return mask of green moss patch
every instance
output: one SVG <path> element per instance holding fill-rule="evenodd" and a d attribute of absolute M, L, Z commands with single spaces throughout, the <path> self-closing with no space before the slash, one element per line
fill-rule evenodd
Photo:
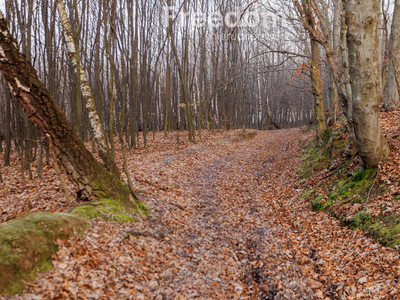
<path fill-rule="evenodd" d="M 143 203 L 135 199 L 135 203 L 125 199 L 120 201 L 112 199 L 104 199 L 100 201 L 87 203 L 76 208 L 70 214 L 62 213 L 39 213 L 31 214 L 21 218 L 10 221 L 0 225 L 0 294 L 17 294 L 24 290 L 26 282 L 33 281 L 38 273 L 53 269 L 51 255 L 56 253 L 58 249 L 56 243 L 57 239 L 67 239 L 71 236 L 76 235 L 81 235 L 89 226 L 88 220 L 99 218 L 112 221 L 121 222 L 133 222 L 142 215 L 149 215 L 149 210 Z"/>
<path fill-rule="evenodd" d="M 331 206 L 332 206 L 333 202 L 333 201 L 330 200 L 326 202 L 323 202 L 317 199 L 316 199 L 311 203 L 314 210 L 317 211 L 322 211 L 326 209 Z"/>
<path fill-rule="evenodd" d="M 400 217 L 396 215 L 391 215 L 381 216 L 373 218 L 368 211 L 368 201 L 380 195 L 385 194 L 388 190 L 386 184 L 377 182 L 378 170 L 377 168 L 365 170 L 357 170 L 358 163 L 356 158 L 345 157 L 344 152 L 346 145 L 346 140 L 339 130 L 328 130 L 319 142 L 315 140 L 308 144 L 305 148 L 301 158 L 302 164 L 298 169 L 298 173 L 304 182 L 311 178 L 310 184 L 304 190 L 302 197 L 307 200 L 315 211 L 322 211 L 326 210 L 339 219 L 343 224 L 355 229 L 357 228 L 368 232 L 377 240 L 386 246 L 400 248 Z M 356 213 L 352 216 L 348 216 L 349 205 L 357 205 Z M 387 212 L 382 209 L 382 215 Z"/>
<path fill-rule="evenodd" d="M 359 212 L 354 216 L 347 221 L 347 224 L 352 228 L 361 228 L 363 227 L 371 221 L 372 217 L 370 213 L 369 213 L 364 209 L 363 211 Z"/>
<path fill-rule="evenodd" d="M 135 217 L 139 217 L 138 211 L 134 207 L 134 205 L 126 205 L 126 203 L 122 203 L 119 201 L 112 199 L 104 199 L 99 201 L 95 202 L 88 203 L 78 207 L 72 211 L 72 214 L 79 215 L 86 219 L 92 219 L 101 218 L 109 221 L 124 222 L 129 222 L 131 223 L 135 221 Z M 143 214 L 149 215 L 149 210 L 144 204 L 137 200 L 136 204 Z"/>
<path fill-rule="evenodd" d="M 395 248 L 399 249 L 398 245 L 400 245 L 400 216 L 394 215 L 387 216 L 383 216 L 377 219 L 366 227 L 366 228 L 370 233 L 373 237 L 375 237 L 378 241 L 386 246 Z"/>
<path fill-rule="evenodd" d="M 42 212 L 28 215 L 24 217 L 7 222 L 0 225 L 0 293 L 16 294 L 21 292 L 24 288 L 24 282 L 32 281 L 39 272 L 50 270 L 52 267 L 51 255 L 57 252 L 56 240 L 59 238 L 66 239 L 71 236 L 82 234 L 88 227 L 88 223 L 81 218 L 70 214 L 56 213 L 46 213 Z"/>
<path fill-rule="evenodd" d="M 340 139 L 341 134 L 337 131 L 327 130 L 320 141 L 315 140 L 307 145 L 301 158 L 302 164 L 297 170 L 299 174 L 302 178 L 309 178 L 315 173 L 319 172 L 323 170 L 331 168 L 332 164 L 332 156 L 337 156 L 342 155 L 345 148 L 345 144 L 343 140 Z"/>

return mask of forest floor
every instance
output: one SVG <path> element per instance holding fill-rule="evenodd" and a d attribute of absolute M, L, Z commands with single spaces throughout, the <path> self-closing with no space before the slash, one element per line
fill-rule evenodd
<path fill-rule="evenodd" d="M 314 212 L 309 202 L 300 197 L 303 191 L 296 170 L 299 165 L 303 145 L 312 139 L 312 134 L 305 134 L 298 129 L 262 132 L 247 131 L 247 135 L 241 135 L 239 130 L 205 137 L 197 145 L 185 142 L 177 149 L 176 134 L 164 139 L 160 132 L 146 149 L 134 150 L 129 157 L 129 167 L 141 200 L 150 208 L 152 217 L 133 223 L 117 223 L 100 220 L 93 222 L 90 230 L 81 238 L 73 238 L 67 241 L 58 241 L 60 248 L 53 261 L 54 269 L 40 276 L 23 295 L 9 299 L 272 299 L 400 299 L 400 275 L 399 252 L 382 246 L 359 230 L 354 231 L 342 226 L 338 220 L 326 213 Z M 68 209 L 59 181 L 49 165 L 43 182 L 37 179 L 27 180 L 26 186 L 22 186 L 17 163 L 9 168 L 2 168 L 6 182 L 0 186 L 0 200 L 1 222 L 24 214 L 28 211 L 47 210 L 56 211 Z"/>

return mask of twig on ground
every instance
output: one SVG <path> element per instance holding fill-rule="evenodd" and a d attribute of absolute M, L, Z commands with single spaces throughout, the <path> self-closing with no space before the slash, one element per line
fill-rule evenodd
<path fill-rule="evenodd" d="M 364 203 L 367 203 L 369 201 L 371 192 L 376 182 L 380 172 L 379 167 L 378 170 L 374 180 L 369 190 L 366 202 Z"/>

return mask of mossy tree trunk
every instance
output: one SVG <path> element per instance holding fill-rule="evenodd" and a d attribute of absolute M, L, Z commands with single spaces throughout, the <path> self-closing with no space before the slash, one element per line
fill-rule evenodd
<path fill-rule="evenodd" d="M 380 21 L 380 0 L 349 0 L 347 9 L 346 22 L 348 27 L 347 40 L 349 55 L 349 65 L 353 103 L 353 118 L 356 141 L 360 155 L 368 168 L 377 167 L 380 161 L 386 159 L 390 151 L 379 122 L 379 76 L 378 53 L 379 42 L 378 25 Z"/>
<path fill-rule="evenodd" d="M 55 154 L 60 165 L 66 171 L 68 178 L 78 187 L 78 196 L 83 199 L 87 200 L 91 200 L 103 198 L 110 198 L 122 200 L 129 199 L 129 188 L 115 175 L 106 170 L 92 155 L 86 148 L 82 141 L 75 132 L 72 125 L 68 122 L 67 118 L 44 85 L 39 79 L 36 71 L 26 57 L 19 51 L 16 40 L 11 35 L 4 17 L 0 12 L 0 70 L 10 87 L 15 99 L 21 104 L 27 113 L 29 118 L 41 131 L 46 136 L 52 139 Z"/>

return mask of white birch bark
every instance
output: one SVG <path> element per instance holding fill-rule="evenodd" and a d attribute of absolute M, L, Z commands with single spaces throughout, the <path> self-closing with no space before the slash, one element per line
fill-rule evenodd
<path fill-rule="evenodd" d="M 119 176 L 119 172 L 112 157 L 106 140 L 105 133 L 96 109 L 94 97 L 87 77 L 84 69 L 82 65 L 80 55 L 75 45 L 73 30 L 66 13 L 65 6 L 62 0 L 57 0 L 57 6 L 62 24 L 64 29 L 64 35 L 67 45 L 70 57 L 74 66 L 75 71 L 81 82 L 81 89 L 85 102 L 86 107 L 96 143 L 100 155 L 107 169 L 111 172 Z"/>

